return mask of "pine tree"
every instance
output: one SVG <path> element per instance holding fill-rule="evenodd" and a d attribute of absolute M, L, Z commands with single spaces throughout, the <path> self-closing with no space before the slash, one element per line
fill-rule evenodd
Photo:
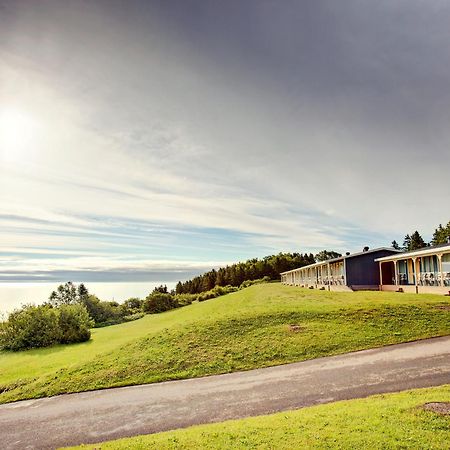
<path fill-rule="evenodd" d="M 410 245 L 408 250 L 411 250 L 409 251 L 420 249 L 426 246 L 425 242 L 417 230 L 411 235 Z"/>
<path fill-rule="evenodd" d="M 405 251 L 409 251 L 411 246 L 411 238 L 409 234 L 407 234 L 404 239 L 403 245 L 402 249 Z"/>
<path fill-rule="evenodd" d="M 444 228 L 441 223 L 434 231 L 432 241 L 431 240 L 432 245 L 436 245 L 448 243 L 448 241 L 450 237 L 450 220 Z"/>
<path fill-rule="evenodd" d="M 397 250 L 400 250 L 400 247 L 396 240 L 394 240 L 391 245 L 392 247 L 393 248 Z"/>

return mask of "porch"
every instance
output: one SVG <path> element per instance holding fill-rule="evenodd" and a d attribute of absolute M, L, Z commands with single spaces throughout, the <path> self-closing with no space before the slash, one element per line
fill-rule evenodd
<path fill-rule="evenodd" d="M 380 258 L 376 260 L 379 264 L 380 276 L 380 290 L 393 291 L 399 291 L 421 293 L 438 293 L 447 294 L 450 290 L 450 244 L 409 252 L 389 257 Z"/>

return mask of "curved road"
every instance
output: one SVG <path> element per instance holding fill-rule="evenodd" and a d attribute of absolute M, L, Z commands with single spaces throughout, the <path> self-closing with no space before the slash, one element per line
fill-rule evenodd
<path fill-rule="evenodd" d="M 85 443 L 92 443 L 122 437 L 151 433 L 199 424 L 270 413 L 322 403 L 414 388 L 440 385 L 450 383 L 450 337 L 442 337 L 362 351 L 269 368 L 201 378 L 65 395 L 44 399 L 17 402 L 0 406 L 0 444 L 2 449 L 50 448 Z"/>

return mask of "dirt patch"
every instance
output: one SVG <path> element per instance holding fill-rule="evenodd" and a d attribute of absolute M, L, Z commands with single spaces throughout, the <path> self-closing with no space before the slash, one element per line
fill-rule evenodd
<path fill-rule="evenodd" d="M 450 415 L 450 402 L 430 402 L 432 403 L 428 403 L 424 404 L 422 408 L 427 411 L 429 411 L 442 415 Z"/>
<path fill-rule="evenodd" d="M 439 310 L 450 311 L 450 305 L 446 305 L 448 304 L 444 305 L 438 305 L 434 306 L 434 308 Z"/>
<path fill-rule="evenodd" d="M 303 327 L 299 326 L 301 325 L 293 324 L 289 324 L 288 327 L 289 331 L 297 333 L 298 332 L 303 331 Z"/>

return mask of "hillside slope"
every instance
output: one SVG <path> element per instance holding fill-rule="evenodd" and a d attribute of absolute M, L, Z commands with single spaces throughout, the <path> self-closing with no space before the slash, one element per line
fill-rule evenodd
<path fill-rule="evenodd" d="M 429 337 L 450 334 L 450 311 L 448 300 L 440 296 L 371 292 L 339 293 L 309 290 L 275 284 L 253 286 L 238 292 L 170 312 L 145 317 L 135 322 L 94 330 L 92 340 L 87 343 L 13 353 L 0 352 L 0 402 L 48 396 L 56 394 L 222 373 L 286 363 Z"/>

